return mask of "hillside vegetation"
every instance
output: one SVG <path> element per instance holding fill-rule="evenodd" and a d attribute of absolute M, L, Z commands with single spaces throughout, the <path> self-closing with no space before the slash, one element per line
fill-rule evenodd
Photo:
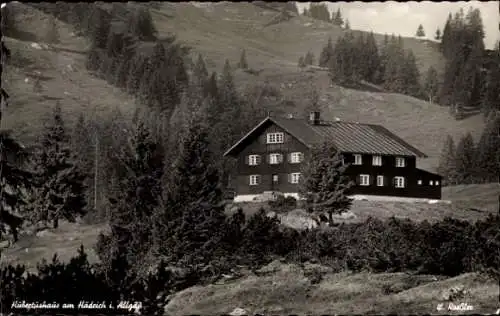
<path fill-rule="evenodd" d="M 327 72 L 316 70 L 300 72 L 296 65 L 298 57 L 311 49 L 317 56 L 330 35 L 334 39 L 345 31 L 336 26 L 302 16 L 297 16 L 286 21 L 267 27 L 263 27 L 277 12 L 246 3 L 221 3 L 200 7 L 187 3 L 161 3 L 157 9 L 150 9 L 160 37 L 173 33 L 179 40 L 192 48 L 193 56 L 200 53 L 204 56 L 208 69 L 220 72 L 226 57 L 233 65 L 238 61 L 241 51 L 245 49 L 249 67 L 261 72 L 257 75 L 238 70 L 234 74 L 239 88 L 248 90 L 256 86 L 267 86 L 278 91 L 278 99 L 289 102 L 275 102 L 274 112 L 303 114 L 317 91 L 324 118 L 332 120 L 337 117 L 343 120 L 382 124 L 428 154 L 430 158 L 419 163 L 420 167 L 433 170 L 437 165 L 437 157 L 447 134 L 458 137 L 470 131 L 478 138 L 482 121 L 478 115 L 456 122 L 448 113 L 448 109 L 414 98 L 396 94 L 345 89 L 331 84 Z M 17 97 L 11 100 L 3 128 L 12 128 L 29 142 L 33 129 L 39 127 L 39 118 L 55 100 L 60 100 L 65 114 L 77 115 L 82 109 L 105 113 L 118 107 L 126 112 L 134 109 L 132 97 L 87 72 L 84 66 L 87 39 L 74 35 L 72 27 L 60 21 L 56 21 L 61 39 L 59 44 L 39 49 L 33 46 L 32 42 L 43 42 L 48 15 L 25 4 L 15 3 L 16 8 L 22 13 L 16 17 L 24 23 L 18 23 L 22 32 L 18 38 L 7 38 L 6 42 L 13 52 L 12 66 L 6 68 L 2 80 L 9 93 Z M 421 72 L 431 65 L 438 69 L 442 66 L 441 57 L 434 43 L 420 41 L 416 39 L 404 38 L 404 46 L 414 50 Z M 34 92 L 32 80 L 36 71 L 41 72 L 41 92 Z M 382 41 L 383 35 L 376 35 L 377 41 Z"/>

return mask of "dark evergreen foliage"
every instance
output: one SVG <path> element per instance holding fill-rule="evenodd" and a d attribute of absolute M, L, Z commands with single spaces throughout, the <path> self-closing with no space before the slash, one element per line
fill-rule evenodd
<path fill-rule="evenodd" d="M 86 212 L 86 208 L 85 189 L 84 182 L 86 178 L 85 174 L 80 171 L 74 160 L 74 153 L 71 152 L 69 136 L 66 131 L 62 116 L 61 108 L 58 102 L 53 111 L 51 120 L 47 125 L 36 154 L 35 163 L 36 181 L 35 200 L 32 206 L 31 215 L 34 222 L 51 222 L 54 228 L 57 228 L 60 219 L 65 219 L 69 221 L 74 222 L 78 216 L 83 216 Z"/>
<path fill-rule="evenodd" d="M 348 191 L 352 184 L 350 180 L 344 173 L 347 168 L 343 163 L 343 159 L 332 144 L 328 143 L 324 143 L 311 151 L 311 155 L 301 170 L 301 176 L 299 192 L 306 199 L 308 206 L 313 212 L 324 213 L 328 214 L 329 225 L 333 225 L 333 214 L 339 214 L 349 209 L 352 203 L 352 199 L 348 197 Z"/>

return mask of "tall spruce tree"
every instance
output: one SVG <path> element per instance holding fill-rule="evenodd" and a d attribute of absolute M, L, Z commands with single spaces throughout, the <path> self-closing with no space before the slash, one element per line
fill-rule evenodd
<path fill-rule="evenodd" d="M 458 184 L 470 184 L 474 182 L 474 175 L 476 168 L 475 161 L 476 153 L 476 149 L 475 145 L 474 140 L 470 132 L 461 138 L 457 145 L 456 152 L 456 160 L 457 180 Z"/>
<path fill-rule="evenodd" d="M 241 54 L 240 59 L 240 60 L 237 66 L 242 69 L 248 69 L 248 64 L 246 58 L 246 53 L 244 49 L 243 50 Z"/>
<path fill-rule="evenodd" d="M 340 9 L 339 7 L 335 13 L 335 15 L 332 11 L 332 20 L 333 24 L 337 25 L 338 26 L 342 27 L 344 23 Z"/>
<path fill-rule="evenodd" d="M 309 66 L 314 64 L 314 54 L 310 51 L 308 51 L 305 56 L 304 59 L 304 63 Z"/>
<path fill-rule="evenodd" d="M 430 66 L 426 74 L 424 84 L 424 90 L 427 97 L 429 101 L 429 103 L 432 103 L 438 92 L 438 75 L 436 70 L 434 67 Z"/>
<path fill-rule="evenodd" d="M 344 28 L 345 30 L 349 30 L 351 29 L 350 27 L 350 23 L 348 19 L 346 19 L 345 22 Z"/>
<path fill-rule="evenodd" d="M 416 32 L 416 37 L 425 37 L 425 32 L 423 27 L 422 24 L 419 24 L 418 28 Z"/>
<path fill-rule="evenodd" d="M 215 158 L 210 150 L 209 129 L 205 116 L 201 111 L 194 115 L 181 135 L 182 140 L 179 154 L 173 165 L 170 183 L 167 195 L 167 206 L 157 225 L 161 227 L 155 230 L 159 236 L 156 240 L 163 240 L 159 246 L 159 251 L 166 254 L 175 261 L 188 264 L 197 264 L 200 260 L 207 261 L 211 259 L 205 256 L 214 255 L 203 251 L 211 244 L 217 244 L 217 235 L 219 235 L 225 221 L 222 200 L 222 194 L 219 173 L 215 163 Z"/>
<path fill-rule="evenodd" d="M 52 113 L 51 121 L 47 125 L 41 139 L 40 146 L 37 150 L 35 163 L 36 179 L 36 187 L 35 200 L 33 212 L 33 218 L 35 221 L 52 222 L 53 228 L 57 228 L 60 219 L 65 219 L 71 222 L 75 221 L 77 217 L 86 214 L 86 209 L 85 188 L 84 184 L 85 178 L 85 174 L 80 171 L 74 160 L 74 156 L 71 152 L 70 141 L 65 129 L 60 104 L 56 103 Z"/>
<path fill-rule="evenodd" d="M 129 137 L 129 145 L 114 154 L 114 160 L 116 167 L 124 174 L 117 186 L 117 190 L 110 196 L 111 208 L 110 234 L 105 235 L 101 234 L 98 242 L 99 256 L 105 262 L 119 254 L 127 256 L 129 261 L 136 264 L 140 264 L 145 255 L 150 249 L 153 239 L 152 232 L 153 222 L 157 208 L 161 204 L 162 190 L 162 179 L 164 171 L 164 150 L 161 145 L 152 139 L 152 135 L 145 123 L 140 118 Z"/>
<path fill-rule="evenodd" d="M 457 172 L 456 149 L 453 138 L 449 134 L 446 139 L 440 156 L 439 163 L 437 170 L 438 172 L 443 178 L 444 185 L 452 185 L 457 184 Z"/>
<path fill-rule="evenodd" d="M 206 66 L 206 65 L 201 54 L 199 54 L 195 65 L 193 69 L 193 80 L 195 80 L 197 84 L 201 85 L 202 84 L 207 80 L 208 76 L 208 72 Z"/>
<path fill-rule="evenodd" d="M 142 41 L 155 41 L 156 39 L 157 31 L 150 13 L 147 8 L 141 7 L 131 14 L 129 15 L 129 19 L 127 24 L 128 28 L 127 34 L 128 33 L 132 34 Z"/>
<path fill-rule="evenodd" d="M 24 219 L 14 214 L 19 212 L 23 206 L 27 204 L 28 198 L 27 193 L 31 192 L 32 184 L 32 174 L 24 168 L 24 162 L 28 159 L 28 154 L 25 148 L 17 141 L 12 137 L 12 133 L 3 129 L 0 133 L 0 225 L 0 233 L 4 232 L 3 224 L 9 225 L 15 243 L 18 239 L 18 229 L 22 224 Z M 4 43 L 4 39 L 2 36 L 0 50 L 0 76 L 2 73 L 6 60 L 11 56 L 10 51 Z M 0 124 L 1 126 L 3 112 L 8 105 L 9 96 L 2 85 L 0 88 Z M 2 16 L 7 7 L 5 5 L 2 9 Z M 2 26 L 5 24 L 2 18 Z"/>
<path fill-rule="evenodd" d="M 322 67 L 328 67 L 330 61 L 333 56 L 334 50 L 333 46 L 332 39 L 333 38 L 329 37 L 327 45 L 324 47 L 320 55 L 319 60 L 319 66 Z"/>
<path fill-rule="evenodd" d="M 438 27 L 435 33 L 435 40 L 441 40 L 441 32 L 439 28 Z"/>
<path fill-rule="evenodd" d="M 498 159 L 500 152 L 500 139 L 499 135 L 500 129 L 500 114 L 492 112 L 488 117 L 487 122 L 477 146 L 477 155 L 475 161 L 477 164 L 476 174 L 478 182 L 498 182 L 500 175 L 500 167 Z"/>
<path fill-rule="evenodd" d="M 299 192 L 303 196 L 315 212 L 328 214 L 329 224 L 334 225 L 333 214 L 339 214 L 349 209 L 352 204 L 352 199 L 347 196 L 349 190 L 352 185 L 350 178 L 344 174 L 348 165 L 343 165 L 343 161 L 341 156 L 332 144 L 325 142 L 312 150 L 309 158 L 303 166 L 301 176 Z"/>
<path fill-rule="evenodd" d="M 370 32 L 366 40 L 366 45 L 364 48 L 365 53 L 364 56 L 366 59 L 366 69 L 365 80 L 370 81 L 368 82 L 376 83 L 377 78 L 377 73 L 380 67 L 381 61 L 381 56 L 380 58 L 378 47 L 373 32 Z"/>

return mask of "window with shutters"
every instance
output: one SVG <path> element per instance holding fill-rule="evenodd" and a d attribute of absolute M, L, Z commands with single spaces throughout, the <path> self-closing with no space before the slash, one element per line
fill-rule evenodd
<path fill-rule="evenodd" d="M 290 176 L 290 183 L 294 184 L 298 184 L 300 179 L 301 173 L 291 173 Z"/>
<path fill-rule="evenodd" d="M 274 144 L 283 143 L 284 141 L 284 133 L 280 132 L 277 132 L 273 133 L 268 133 L 267 136 L 267 143 L 270 144 Z"/>
<path fill-rule="evenodd" d="M 370 184 L 370 176 L 368 175 L 361 174 L 359 180 L 360 178 L 360 183 L 358 183 L 362 186 L 369 186 Z"/>
<path fill-rule="evenodd" d="M 303 160 L 303 153 L 299 152 L 292 152 L 290 155 L 290 163 L 301 163 Z"/>
<path fill-rule="evenodd" d="M 259 155 L 249 155 L 248 158 L 249 165 L 254 166 L 254 165 L 258 165 L 260 164 L 260 160 L 261 160 Z"/>
<path fill-rule="evenodd" d="M 362 155 L 358 154 L 355 154 L 354 157 L 354 165 L 362 165 Z"/>
<path fill-rule="evenodd" d="M 381 166 L 382 164 L 382 157 L 380 156 L 373 156 L 372 163 L 373 166 Z"/>
<path fill-rule="evenodd" d="M 406 160 L 402 157 L 396 157 L 396 167 L 404 167 L 406 166 L 405 161 Z"/>
<path fill-rule="evenodd" d="M 249 178 L 249 184 L 252 185 L 258 185 L 260 181 L 260 175 L 250 175 Z"/>
<path fill-rule="evenodd" d="M 283 157 L 282 154 L 277 153 L 273 153 L 269 155 L 269 164 L 278 164 L 282 162 L 283 161 Z"/>
<path fill-rule="evenodd" d="M 379 175 L 378 177 L 377 175 L 377 186 L 384 186 L 384 176 Z"/>
<path fill-rule="evenodd" d="M 405 186 L 405 178 L 403 177 L 396 177 L 394 178 L 395 182 L 395 187 L 398 188 L 404 188 Z"/>

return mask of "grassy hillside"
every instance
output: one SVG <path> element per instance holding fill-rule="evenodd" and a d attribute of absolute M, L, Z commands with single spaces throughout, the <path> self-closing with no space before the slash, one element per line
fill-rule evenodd
<path fill-rule="evenodd" d="M 469 130 L 477 137 L 481 131 L 482 119 L 478 115 L 457 122 L 448 115 L 448 109 L 406 96 L 395 94 L 354 90 L 331 85 L 326 72 L 318 70 L 300 72 L 296 66 L 297 59 L 309 50 L 313 51 L 317 56 L 330 35 L 334 40 L 345 31 L 333 25 L 301 16 L 270 26 L 264 27 L 278 13 L 247 3 L 230 3 L 224 2 L 215 4 L 159 3 L 157 9 L 151 8 L 152 15 L 160 36 L 175 33 L 180 41 L 192 47 L 194 54 L 203 53 L 209 70 L 221 71 L 223 63 L 227 57 L 234 66 L 244 48 L 250 68 L 262 71 L 257 76 L 237 70 L 234 77 L 242 90 L 264 83 L 277 89 L 285 100 L 289 100 L 288 105 L 275 108 L 277 112 L 303 113 L 314 88 L 318 91 L 324 118 L 382 124 L 428 154 L 430 158 L 419 162 L 420 167 L 432 170 L 436 167 L 440 150 L 446 135 L 450 134 L 457 138 Z M 22 37 L 5 39 L 14 56 L 12 63 L 6 67 L 2 82 L 12 97 L 2 128 L 14 128 L 18 134 L 29 141 L 40 126 L 40 119 L 56 100 L 60 101 L 65 112 L 73 117 L 81 110 L 104 113 L 116 107 L 126 111 L 133 110 L 133 100 L 118 89 L 89 74 L 84 67 L 85 54 L 88 44 L 85 38 L 74 36 L 72 27 L 58 20 L 61 44 L 41 50 L 32 46 L 32 42 L 43 42 L 47 20 L 47 15 L 25 4 L 11 3 L 19 11 L 18 22 Z M 431 65 L 440 68 L 443 63 L 434 43 L 404 37 L 405 47 L 413 49 L 422 71 Z M 36 93 L 33 89 L 32 75 L 37 71 L 42 75 L 42 93 Z M 381 41 L 384 37 L 377 34 L 377 40 Z"/>
<path fill-rule="evenodd" d="M 454 302 L 455 304 L 466 303 L 473 306 L 473 310 L 465 313 L 492 313 L 497 309 L 498 286 L 495 281 L 471 273 L 447 279 L 426 275 L 415 276 L 404 273 L 333 273 L 327 268 L 317 265 L 306 264 L 303 268 L 296 265 L 273 262 L 256 273 L 236 280 L 207 286 L 196 286 L 177 293 L 166 307 L 166 312 L 171 315 L 192 314 L 227 314 L 238 308 L 245 310 L 247 314 L 387 314 L 463 314 L 465 312 L 437 311 L 438 304 L 443 303 L 448 307 L 447 292 L 453 287 L 462 286 L 469 292 L 466 297 Z M 318 280 L 319 275 L 323 276 Z"/>

